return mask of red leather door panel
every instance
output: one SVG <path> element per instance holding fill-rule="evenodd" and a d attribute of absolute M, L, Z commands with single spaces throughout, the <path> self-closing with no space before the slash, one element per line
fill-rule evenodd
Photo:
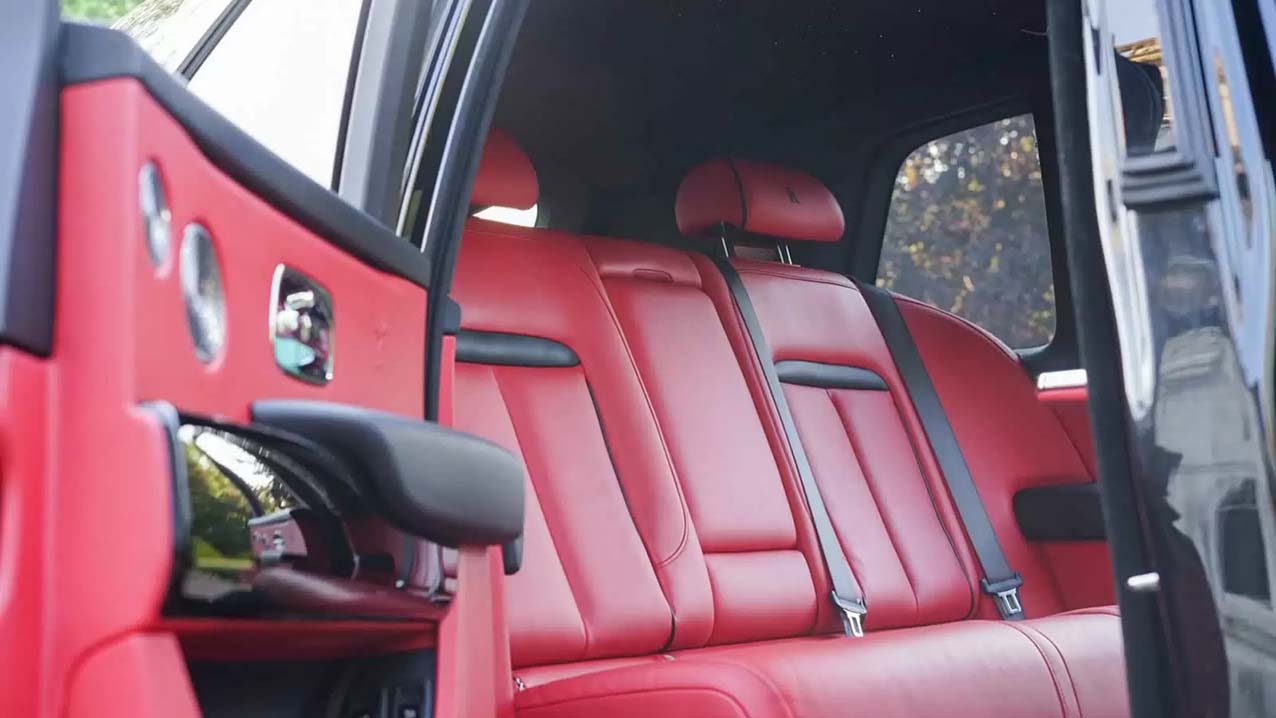
<path fill-rule="evenodd" d="M 271 204 L 220 169 L 137 79 L 123 77 L 72 85 L 62 91 L 56 306 L 53 353 L 44 360 L 0 349 L 0 462 L 2 501 L 0 548 L 0 715 L 196 716 L 198 712 L 184 661 L 206 652 L 238 650 L 251 658 L 262 643 L 288 654 L 269 627 L 243 620 L 172 620 L 162 615 L 175 557 L 170 437 L 142 402 L 165 401 L 179 410 L 233 422 L 248 421 L 251 401 L 266 398 L 322 399 L 420 417 L 424 408 L 426 291 L 419 283 L 366 263 Z M 279 369 L 267 331 L 274 270 L 283 263 L 320 283 L 333 297 L 335 358 L 332 380 L 324 386 L 300 381 Z M 185 226 L 197 222 L 208 229 L 220 269 L 225 299 L 224 348 L 203 363 L 193 351 L 177 260 Z M 435 641 L 432 624 L 407 622 L 394 631 L 353 621 L 314 626 L 296 650 L 336 655 L 430 645 Z M 171 252 L 156 264 L 148 252 L 139 204 L 139 170 L 149 162 L 159 169 L 171 214 Z"/>

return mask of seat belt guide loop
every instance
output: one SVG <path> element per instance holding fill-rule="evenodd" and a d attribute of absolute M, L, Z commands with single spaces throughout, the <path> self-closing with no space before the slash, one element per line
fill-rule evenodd
<path fill-rule="evenodd" d="M 833 602 L 840 609 L 845 635 L 849 637 L 860 638 L 864 636 L 863 625 L 863 618 L 867 613 L 867 607 L 861 599 L 851 599 L 840 596 L 834 590 L 831 594 Z"/>

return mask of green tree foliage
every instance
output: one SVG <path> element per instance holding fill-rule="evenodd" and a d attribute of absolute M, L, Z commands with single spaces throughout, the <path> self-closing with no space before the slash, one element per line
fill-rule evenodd
<path fill-rule="evenodd" d="M 248 557 L 252 552 L 246 523 L 253 515 L 251 508 L 241 492 L 222 472 L 210 458 L 191 442 L 184 445 L 192 515 L 192 534 L 223 557 Z"/>
<path fill-rule="evenodd" d="M 255 443 L 227 433 L 211 429 L 198 429 L 184 445 L 192 515 L 192 532 L 197 557 L 248 559 L 252 555 L 247 522 L 254 517 L 252 506 L 244 491 L 249 489 L 264 515 L 295 505 L 295 501 L 280 479 L 261 459 L 266 449 Z M 239 479 L 238 484 L 225 474 L 227 470 L 234 470 Z M 215 451 L 216 462 L 206 451 Z M 200 440 L 209 440 L 209 445 L 201 444 Z"/>
<path fill-rule="evenodd" d="M 105 24 L 113 23 L 138 5 L 143 0 L 62 0 L 62 15 L 70 19 L 90 21 Z"/>
<path fill-rule="evenodd" d="M 1054 296 L 1040 167 L 1031 115 L 1022 115 L 959 132 L 925 144 L 907 157 L 897 176 L 884 238 L 878 284 L 952 312 L 983 326 L 1014 348 L 1024 348 L 1047 343 L 1055 329 Z"/>

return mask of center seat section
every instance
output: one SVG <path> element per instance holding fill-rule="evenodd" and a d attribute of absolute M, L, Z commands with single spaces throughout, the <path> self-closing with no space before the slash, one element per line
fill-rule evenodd
<path fill-rule="evenodd" d="M 882 333 L 859 288 L 844 276 L 787 263 L 733 257 L 730 262 L 742 282 L 774 365 L 804 449 L 843 547 L 871 608 L 865 624 L 874 629 L 1000 616 L 991 599 L 979 587 L 980 569 L 917 412 Z M 1048 571 L 1047 563 L 1023 537 L 1013 516 L 1012 496 L 1022 489 L 1090 476 L 1085 463 L 1055 415 L 1037 401 L 1034 386 L 1010 350 L 976 326 L 913 299 L 894 297 L 918 346 L 1009 563 L 1025 578 L 1021 589 L 1026 615 L 1040 617 L 1011 624 L 1036 640 L 1050 643 L 1067 665 L 1086 715 L 1128 715 L 1119 624 L 1114 607 L 1097 602 L 1078 605 Z M 714 160 L 692 169 L 680 188 L 675 213 L 684 235 L 712 240 L 707 246 L 728 247 L 727 236 L 778 248 L 778 256 L 788 256 L 786 241 L 839 241 L 844 233 L 843 217 L 834 197 L 818 180 L 800 171 L 757 162 Z M 737 335 L 749 335 L 740 311 L 725 283 L 716 283 L 712 293 L 725 323 L 740 326 Z M 736 341 L 743 362 L 757 355 L 747 338 Z"/>
<path fill-rule="evenodd" d="M 723 319 L 721 275 L 706 255 L 633 242 L 511 227 L 474 220 L 465 229 L 452 290 L 461 308 L 454 408 L 458 427 L 497 441 L 524 459 L 529 497 L 522 569 L 503 585 L 519 717 L 628 716 L 1117 716 L 1088 708 L 1091 693 L 1076 685 L 1062 651 L 1071 647 L 1039 630 L 997 621 L 969 620 L 922 626 L 911 609 L 869 615 L 869 634 L 860 640 L 840 636 L 828 599 L 828 582 L 775 412 L 757 381 L 758 361 L 741 359 L 739 327 Z M 485 154 L 474 196 L 506 207 L 526 200 L 529 163 L 511 141 Z M 970 587 L 963 583 L 959 598 L 926 599 L 936 622 L 969 611 Z M 902 593 L 890 602 L 909 607 L 918 600 Z M 947 575 L 948 592 L 960 582 Z"/>

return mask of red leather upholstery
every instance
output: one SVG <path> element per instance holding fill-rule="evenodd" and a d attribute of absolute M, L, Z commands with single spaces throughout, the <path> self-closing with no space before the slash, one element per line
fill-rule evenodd
<path fill-rule="evenodd" d="M 988 602 L 978 588 L 978 569 L 922 429 L 888 351 L 859 292 L 847 279 L 819 270 L 738 259 L 734 262 L 751 296 L 776 361 L 796 359 L 868 369 L 884 379 L 888 392 L 785 386 L 786 395 L 846 553 L 872 601 L 867 625 L 876 628 L 955 620 L 972 614 L 972 601 Z M 1026 577 L 1022 595 L 1030 616 L 1111 603 L 1114 597 L 1106 548 L 1101 542 L 1033 545 L 1023 539 L 1012 512 L 1013 493 L 1030 486 L 1091 480 L 1083 460 L 1052 412 L 1037 402 L 1031 381 L 1004 347 L 965 322 L 922 304 L 901 298 L 904 312 L 938 388 L 941 374 L 955 399 L 940 394 L 1009 560 Z M 955 363 L 966 363 L 963 374 L 947 373 Z M 978 614 L 995 618 L 995 609 L 985 604 Z M 1009 439 L 1016 444 L 995 449 L 996 442 Z"/>
<path fill-rule="evenodd" d="M 866 369 L 880 376 L 888 386 L 887 392 L 786 385 L 785 394 L 844 550 L 872 605 L 866 623 L 871 629 L 958 620 L 973 612 L 977 569 L 962 539 L 948 527 L 958 525 L 956 515 L 935 479 L 940 474 L 930 455 L 919 456 L 913 440 L 922 430 L 904 389 L 887 348 L 860 294 L 847 279 L 825 272 L 770 263 L 739 260 L 735 264 L 751 297 L 775 361 L 802 360 Z"/>
<path fill-rule="evenodd" d="M 1120 655 L 1118 619 L 1110 613 L 1092 612 L 1017 624 L 981 621 L 968 621 L 870 634 L 855 642 L 836 636 L 798 638 L 693 650 L 664 655 L 661 660 L 619 666 L 522 691 L 515 700 L 521 716 L 654 716 L 809 717 L 871 715 L 886 718 L 930 716 L 981 718 L 992 715 L 1090 718 L 1128 715 L 1122 671 L 1108 669 L 1113 654 Z"/>
<path fill-rule="evenodd" d="M 1088 396 L 1086 386 L 1071 387 L 1045 390 L 1038 392 L 1038 399 L 1054 413 L 1076 448 L 1087 468 L 1092 479 L 1097 475 L 1095 463 L 1095 450 L 1090 428 L 1088 412 Z"/>
<path fill-rule="evenodd" d="M 844 231 L 844 218 L 840 207 L 830 191 L 820 182 L 806 173 L 781 166 L 747 160 L 715 159 L 698 165 L 689 171 L 678 190 L 675 211 L 678 227 L 684 235 L 695 237 L 711 232 L 722 222 L 745 232 L 779 238 L 813 241 L 840 241 Z"/>
<path fill-rule="evenodd" d="M 564 235 L 472 220 L 461 247 L 452 294 L 462 307 L 463 327 L 544 337 L 569 345 L 581 359 L 579 367 L 531 368 L 457 363 L 455 413 L 457 426 L 495 440 L 523 457 L 529 476 L 523 569 L 508 580 L 512 655 L 515 666 L 654 652 L 669 642 L 672 610 L 656 578 L 655 563 L 672 572 L 679 572 L 687 525 L 654 420 L 634 409 L 645 406 L 643 392 L 609 308 L 602 300 L 600 282 L 580 241 Z M 640 516 L 654 517 L 644 532 L 646 547 L 634 526 Z"/>
<path fill-rule="evenodd" d="M 1107 544 L 1102 541 L 1071 541 L 1067 542 L 1046 542 L 1041 545 L 1043 556 L 1058 585 L 1069 586 L 1063 597 L 1064 608 L 1071 609 L 1115 603 L 1116 593 L 1114 576 Z M 1052 411 L 1072 442 L 1089 472 L 1090 481 L 1097 476 L 1093 440 L 1089 423 L 1087 390 L 1084 386 L 1046 390 L 1038 392 L 1038 400 Z"/>
<path fill-rule="evenodd" d="M 457 426 L 489 437 L 524 457 L 530 500 L 522 571 L 505 582 L 511 656 L 519 686 L 514 705 L 520 716 L 744 716 L 945 715 L 1119 716 L 1126 714 L 1118 617 L 1098 611 L 1011 623 L 976 620 L 978 570 L 887 350 L 856 288 L 836 275 L 773 264 L 738 263 L 776 359 L 799 359 L 867 368 L 882 377 L 887 389 L 827 389 L 789 384 L 785 390 L 844 548 L 867 594 L 869 636 L 855 641 L 834 634 L 826 576 L 778 417 L 721 274 L 705 256 L 647 244 L 471 221 L 463 240 L 454 287 L 464 329 L 522 334 L 561 342 L 580 357 L 577 366 L 540 367 L 458 363 L 454 406 Z M 993 492 L 1016 485 L 1002 468 L 979 490 Z M 1038 590 L 1052 593 L 1054 584 L 1037 556 Z M 1042 468 L 1021 460 L 1013 468 Z"/>
<path fill-rule="evenodd" d="M 1129 715 L 1124 672 L 1112 659 L 1121 655 L 1122 649 L 1116 609 L 1095 608 L 1082 610 L 1015 624 L 1016 628 L 1034 640 L 1053 671 L 1068 678 L 1076 703 L 1078 715 L 1088 718 L 1121 718 Z"/>
<path fill-rule="evenodd" d="M 527 209 L 536 204 L 539 192 L 537 176 L 530 160 L 524 152 L 506 132 L 495 129 L 489 133 L 480 161 L 472 191 L 470 204 L 474 206 L 497 206 Z"/>
<path fill-rule="evenodd" d="M 1030 615 L 1050 615 L 1067 607 L 1041 550 L 1024 539 L 1013 514 L 1013 494 L 1031 486 L 1089 481 L 1088 470 L 1057 418 L 1038 401 L 1034 383 L 1002 345 L 968 323 L 921 302 L 900 298 L 899 304 L 954 431 L 1009 562 L 1025 579 L 1020 594 Z M 990 600 L 983 600 L 982 616 L 996 616 Z"/>
<path fill-rule="evenodd" d="M 588 245 L 649 394 L 700 541 L 712 590 L 712 613 L 708 616 L 675 616 L 679 631 L 690 630 L 688 622 L 709 620 L 707 641 L 717 643 L 796 635 L 813 629 L 817 601 L 807 556 L 798 545 L 798 533 L 784 484 L 746 381 L 709 296 L 702 290 L 699 269 L 690 256 L 677 250 L 618 240 L 591 239 Z M 646 258 L 646 265 L 633 264 L 635 254 Z"/>
<path fill-rule="evenodd" d="M 1079 712 L 1071 693 L 1073 680 L 1064 669 L 1064 660 L 1044 660 L 1041 648 L 1016 627 L 1002 622 L 967 621 L 873 633 L 851 642 L 836 635 L 692 651 L 695 660 L 718 660 L 749 667 L 765 676 L 784 697 L 790 714 L 805 718 L 869 715 L 879 718 L 912 718 L 918 716 L 942 716 L 946 718 L 982 718 L 988 716 L 1080 716 L 1105 715 Z M 1109 614 L 1080 627 L 1074 640 L 1088 646 L 1097 638 L 1101 648 L 1108 648 L 1107 635 L 1119 636 L 1116 618 Z M 1089 702 L 1124 707 L 1123 693 L 1104 695 L 1109 686 L 1102 680 L 1086 684 Z M 1080 659 L 1075 667 L 1085 670 Z"/>
<path fill-rule="evenodd" d="M 654 716 L 665 718 L 789 718 L 796 715 L 787 706 L 785 698 L 770 681 L 753 669 L 723 662 L 693 660 L 647 664 L 602 672 L 546 685 L 540 689 L 520 693 L 516 699 L 517 714 L 523 718 L 595 718 L 600 715 L 615 718 L 643 718 Z"/>

